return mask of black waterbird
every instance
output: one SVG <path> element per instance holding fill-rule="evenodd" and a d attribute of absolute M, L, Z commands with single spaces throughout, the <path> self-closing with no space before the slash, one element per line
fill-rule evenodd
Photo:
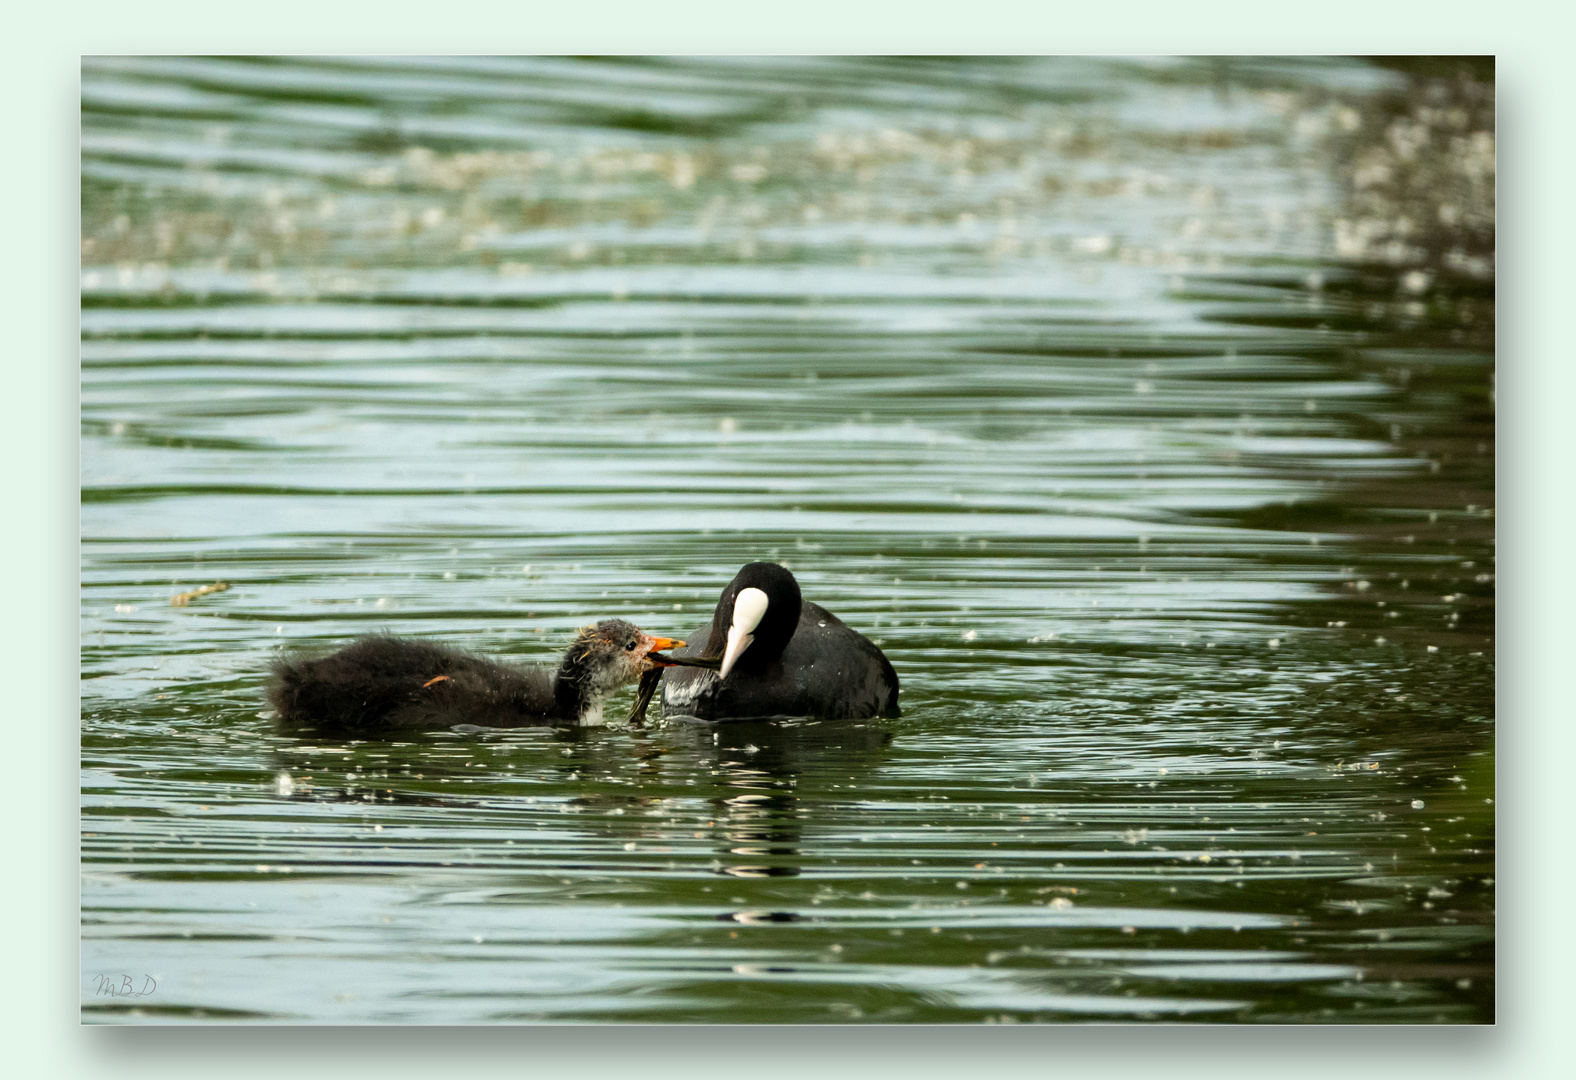
<path fill-rule="evenodd" d="M 710 621 L 696 628 L 690 639 L 705 643 L 673 653 L 681 665 L 665 675 L 655 670 L 642 676 L 640 711 L 661 680 L 665 711 L 709 720 L 773 716 L 809 716 L 833 719 L 864 718 L 897 714 L 899 680 L 890 662 L 875 644 L 816 603 L 804 600 L 794 574 L 776 563 L 756 562 L 745 565 L 723 591 Z"/>

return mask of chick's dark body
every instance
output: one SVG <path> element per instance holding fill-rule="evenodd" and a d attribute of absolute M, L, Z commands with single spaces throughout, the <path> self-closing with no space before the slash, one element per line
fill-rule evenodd
<path fill-rule="evenodd" d="M 542 725 L 575 720 L 555 701 L 553 669 L 545 667 L 517 668 L 425 642 L 389 637 L 369 637 L 321 659 L 289 659 L 276 664 L 272 699 L 283 721 L 352 732 L 378 730 L 391 731 L 443 727 L 461 723 L 493 727 Z"/>
<path fill-rule="evenodd" d="M 671 662 L 655 650 L 683 643 L 651 636 L 623 620 L 606 620 L 580 630 L 557 665 L 512 666 L 428 642 L 387 636 L 369 636 L 327 656 L 284 656 L 275 662 L 269 695 L 283 723 L 345 734 L 386 733 L 465 724 L 488 727 L 600 723 L 606 697 L 643 674 Z"/>

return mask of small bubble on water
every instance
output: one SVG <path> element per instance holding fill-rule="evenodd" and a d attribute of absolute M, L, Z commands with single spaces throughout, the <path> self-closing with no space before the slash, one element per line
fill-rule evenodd
<path fill-rule="evenodd" d="M 281 797 L 288 797 L 292 795 L 295 789 L 295 784 L 292 776 L 287 772 L 281 771 L 275 778 L 275 789 L 277 794 Z"/>
<path fill-rule="evenodd" d="M 1414 295 L 1421 295 L 1427 291 L 1433 280 L 1433 275 L 1425 270 L 1413 270 L 1402 277 L 1401 283 L 1404 290 Z"/>
<path fill-rule="evenodd" d="M 1413 809 L 1423 809 L 1426 805 L 1424 800 L 1420 799 L 1413 799 L 1410 804 Z"/>

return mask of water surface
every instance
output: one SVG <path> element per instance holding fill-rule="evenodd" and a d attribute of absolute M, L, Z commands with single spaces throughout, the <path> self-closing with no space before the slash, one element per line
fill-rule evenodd
<path fill-rule="evenodd" d="M 83 1011 L 90 1021 L 423 1022 L 1485 1022 L 1493 1019 L 1493 108 L 1491 68 L 1333 61 L 907 60 L 210 59 L 90 58 L 83 66 Z M 278 732 L 262 696 L 270 658 L 384 629 L 528 661 L 552 659 L 579 624 L 613 615 L 680 637 L 704 617 L 740 563 L 765 557 L 790 565 L 811 597 L 881 643 L 904 681 L 898 720 L 430 733 L 395 742 L 326 740 Z M 218 580 L 231 588 L 172 607 L 171 596 Z M 146 996 L 105 995 L 126 974 Z"/>

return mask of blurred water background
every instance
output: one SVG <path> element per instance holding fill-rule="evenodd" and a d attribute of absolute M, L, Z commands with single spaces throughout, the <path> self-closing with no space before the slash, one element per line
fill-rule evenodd
<path fill-rule="evenodd" d="M 1034 1021 L 1485 1022 L 1494 1019 L 1494 104 L 1492 63 L 1467 60 L 248 58 L 87 58 L 82 69 L 82 884 L 84 1017 L 101 1022 L 1030 1022 Z M 276 731 L 261 690 L 279 648 L 327 648 L 384 628 L 528 661 L 553 658 L 578 624 L 609 615 L 682 637 L 745 560 L 782 560 L 813 597 L 880 642 L 903 678 L 902 717 L 892 721 L 434 733 L 397 741 L 328 741 Z M 172 596 L 219 580 L 231 587 L 175 607 Z"/>

